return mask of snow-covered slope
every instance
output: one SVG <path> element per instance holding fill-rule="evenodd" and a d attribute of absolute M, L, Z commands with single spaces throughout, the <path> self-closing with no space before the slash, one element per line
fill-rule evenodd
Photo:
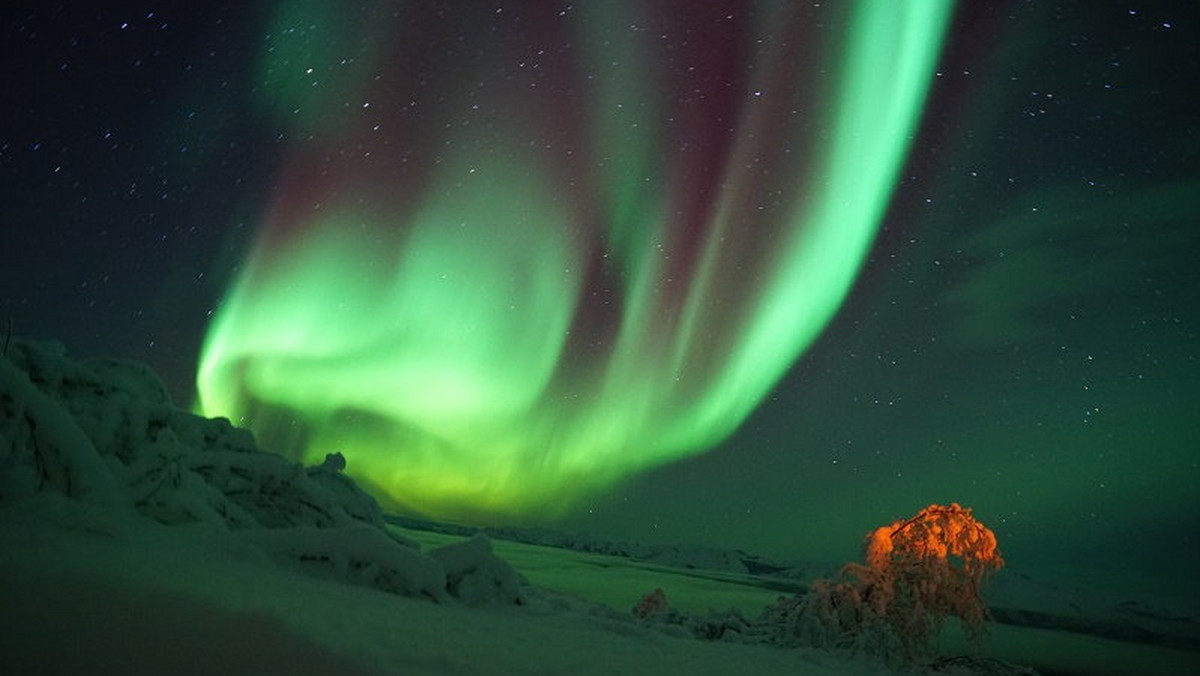
<path fill-rule="evenodd" d="M 13 340 L 0 362 L 0 569 L 5 608 L 0 624 L 0 658 L 4 673 L 388 673 L 729 673 L 748 665 L 758 673 L 888 673 L 888 668 L 870 659 L 676 638 L 625 613 L 530 587 L 479 538 L 423 552 L 384 523 L 376 503 L 341 472 L 346 459 L 335 456 L 307 469 L 257 448 L 251 435 L 222 420 L 204 419 L 172 407 L 159 380 L 142 365 L 114 360 L 71 361 L 58 344 Z"/>
<path fill-rule="evenodd" d="M 486 542 L 474 547 L 455 546 L 447 553 L 422 554 L 415 544 L 387 529 L 378 505 L 341 472 L 345 458 L 330 456 L 322 466 L 305 468 L 257 448 L 250 432 L 233 427 L 227 420 L 201 418 L 171 406 L 160 381 L 142 365 L 110 359 L 74 362 L 65 358 L 61 345 L 17 341 L 0 362 L 0 456 L 4 459 L 0 481 L 0 504 L 8 508 L 44 495 L 62 496 L 132 527 L 150 522 L 168 526 L 207 524 L 270 555 L 280 563 L 393 593 L 441 601 L 454 597 L 469 604 L 498 599 L 492 588 L 505 590 L 507 603 L 519 602 L 513 570 L 491 554 Z M 465 574 L 473 583 L 460 583 Z"/>
<path fill-rule="evenodd" d="M 258 448 L 250 434 L 222 420 L 204 419 L 173 407 L 157 377 L 142 365 L 112 359 L 72 361 L 57 344 L 12 340 L 0 360 L 0 595 L 0 673 L 198 673 L 729 674 L 886 674 L 893 670 L 876 658 L 800 647 L 768 619 L 735 613 L 707 617 L 666 607 L 636 614 L 530 584 L 494 552 L 485 535 L 422 548 L 387 523 L 374 500 L 342 472 L 348 459 L 335 455 L 308 469 Z M 747 554 L 696 548 L 647 548 L 632 543 L 613 553 L 639 557 L 655 568 L 718 569 L 749 577 L 775 565 Z M 939 673 L 1027 673 L 979 658 L 924 666 Z M 598 551 L 605 547 L 580 541 L 576 547 Z M 563 537 L 544 532 L 536 538 L 549 542 Z"/>

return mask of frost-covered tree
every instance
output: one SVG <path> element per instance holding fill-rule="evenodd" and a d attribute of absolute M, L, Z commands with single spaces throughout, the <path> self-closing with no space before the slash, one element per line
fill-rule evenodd
<path fill-rule="evenodd" d="M 954 503 L 948 506 L 933 504 L 919 511 L 915 516 L 879 528 L 867 535 L 865 563 L 850 563 L 843 567 L 836 578 L 815 580 L 807 594 L 780 601 L 764 613 L 764 620 L 778 627 L 786 638 L 811 645 L 849 649 L 882 655 L 892 660 L 911 661 L 932 655 L 934 640 L 947 616 L 958 616 L 968 637 L 976 641 L 983 636 L 986 610 L 979 592 L 986 576 L 1004 566 L 994 533 L 972 517 L 971 510 Z"/>

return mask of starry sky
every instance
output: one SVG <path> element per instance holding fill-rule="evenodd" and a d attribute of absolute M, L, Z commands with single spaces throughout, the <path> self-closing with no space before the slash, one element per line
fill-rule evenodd
<path fill-rule="evenodd" d="M 328 5 L 311 2 L 123 3 L 119 10 L 78 3 L 5 3 L 0 24 L 7 105 L 0 112 L 0 206 L 5 236 L 0 252 L 1 309 L 18 335 L 59 339 L 72 354 L 129 356 L 152 364 L 181 406 L 193 406 L 206 343 L 241 283 L 281 260 L 294 242 L 324 253 L 318 227 L 296 213 L 347 194 L 372 214 L 401 208 L 443 179 L 439 165 L 507 176 L 493 194 L 566 195 L 566 212 L 587 214 L 621 260 L 611 269 L 593 263 L 605 254 L 563 243 L 591 271 L 546 293 L 619 296 L 621 273 L 638 270 L 642 222 L 619 220 L 628 200 L 594 197 L 626 173 L 644 179 L 677 215 L 662 227 L 680 262 L 663 273 L 710 287 L 729 309 L 687 326 L 706 346 L 705 361 L 721 365 L 774 297 L 747 280 L 770 276 L 777 234 L 765 218 L 752 235 L 707 217 L 724 209 L 722 170 L 764 162 L 771 172 L 737 174 L 794 205 L 818 200 L 815 161 L 783 158 L 780 149 L 816 157 L 846 99 L 836 56 L 852 38 L 847 14 L 813 3 L 795 3 L 785 21 L 773 3 L 661 2 L 644 9 L 490 0 L 478 3 Z M 1106 2 L 964 2 L 951 14 L 927 90 L 861 259 L 812 334 L 797 342 L 798 359 L 780 356 L 729 431 L 717 427 L 706 449 L 616 477 L 550 522 L 611 537 L 738 547 L 777 557 L 853 558 L 865 532 L 935 502 L 960 501 L 994 530 L 1009 563 L 1027 568 L 1082 563 L 1131 575 L 1200 565 L 1200 452 L 1197 273 L 1198 165 L 1196 12 L 1171 2 Z M 571 363 L 589 363 L 589 344 L 619 354 L 621 313 L 597 302 L 566 309 Z M 794 71 L 784 106 L 801 106 L 808 123 L 763 122 L 752 130 L 768 142 L 742 149 L 736 127 L 757 91 L 770 97 Z M 679 327 L 633 321 L 640 329 L 631 361 L 672 341 Z M 597 64 L 625 63 L 597 73 L 599 96 L 565 66 L 589 50 Z M 686 295 L 665 293 L 650 314 L 686 314 Z M 542 179 L 511 162 L 513 146 L 532 147 Z M 708 249 L 723 263 L 747 267 L 714 275 L 697 273 Z M 599 112 L 628 101 L 632 121 Z M 749 196 L 734 194 L 732 210 L 749 213 Z M 719 380 L 717 366 L 684 378 Z M 500 109 L 498 132 L 479 116 Z M 478 72 L 509 74 L 476 86 Z M 724 226 L 729 243 L 709 245 Z M 468 208 L 488 211 L 492 195 Z M 405 248 L 383 234 L 386 251 Z"/>

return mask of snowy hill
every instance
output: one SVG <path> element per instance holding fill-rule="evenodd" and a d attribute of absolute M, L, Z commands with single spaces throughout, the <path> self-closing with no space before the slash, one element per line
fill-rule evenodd
<path fill-rule="evenodd" d="M 490 538 L 461 530 L 423 548 L 411 521 L 406 536 L 385 519 L 375 501 L 342 472 L 347 460 L 337 454 L 308 469 L 258 448 L 250 434 L 219 419 L 203 419 L 172 406 L 158 377 L 140 364 L 111 359 L 72 361 L 57 344 L 12 340 L 0 361 L 0 570 L 5 610 L 0 620 L 0 668 L 5 673 L 425 673 L 887 674 L 895 671 L 877 657 L 798 646 L 779 625 L 748 612 L 706 617 L 672 607 L 644 605 L 638 614 L 590 601 L 587 594 L 531 584 L 537 568 L 516 569 L 495 554 Z M 638 574 L 662 576 L 681 570 L 714 584 L 773 585 L 791 592 L 801 574 L 743 552 L 620 545 L 564 534 L 500 531 L 489 535 L 638 561 Z M 1159 623 L 1149 630 L 1161 638 L 1165 621 L 1180 650 L 1156 649 L 1157 673 L 1185 673 L 1195 663 L 1194 616 L 1175 617 L 1141 606 L 1128 610 Z M 909 673 L 1031 673 L 979 657 L 911 665 Z M 1044 595 L 1008 609 L 1010 622 L 1036 624 L 1065 616 L 1061 608 L 1047 613 Z M 596 574 L 559 557 L 577 582 Z M 1073 615 L 1085 629 L 1097 626 L 1082 610 Z M 1030 586 L 1016 585 L 1008 596 L 1017 600 Z"/>

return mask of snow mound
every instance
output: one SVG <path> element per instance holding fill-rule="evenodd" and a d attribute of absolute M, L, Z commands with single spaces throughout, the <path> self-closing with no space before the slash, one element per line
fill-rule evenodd
<path fill-rule="evenodd" d="M 429 556 L 440 562 L 444 568 L 447 582 L 446 586 L 450 593 L 469 605 L 496 604 L 523 604 L 523 598 L 520 577 L 507 562 L 494 555 L 490 541 L 484 534 L 477 534 L 472 539 L 444 546 L 430 551 Z"/>
<path fill-rule="evenodd" d="M 437 560 L 396 543 L 386 532 L 365 525 L 339 528 L 316 528 L 308 526 L 280 529 L 253 529 L 238 533 L 239 539 L 252 544 L 270 554 L 283 565 L 316 575 L 359 584 L 402 596 L 421 597 L 440 602 L 455 595 L 448 587 L 446 574 Z"/>

